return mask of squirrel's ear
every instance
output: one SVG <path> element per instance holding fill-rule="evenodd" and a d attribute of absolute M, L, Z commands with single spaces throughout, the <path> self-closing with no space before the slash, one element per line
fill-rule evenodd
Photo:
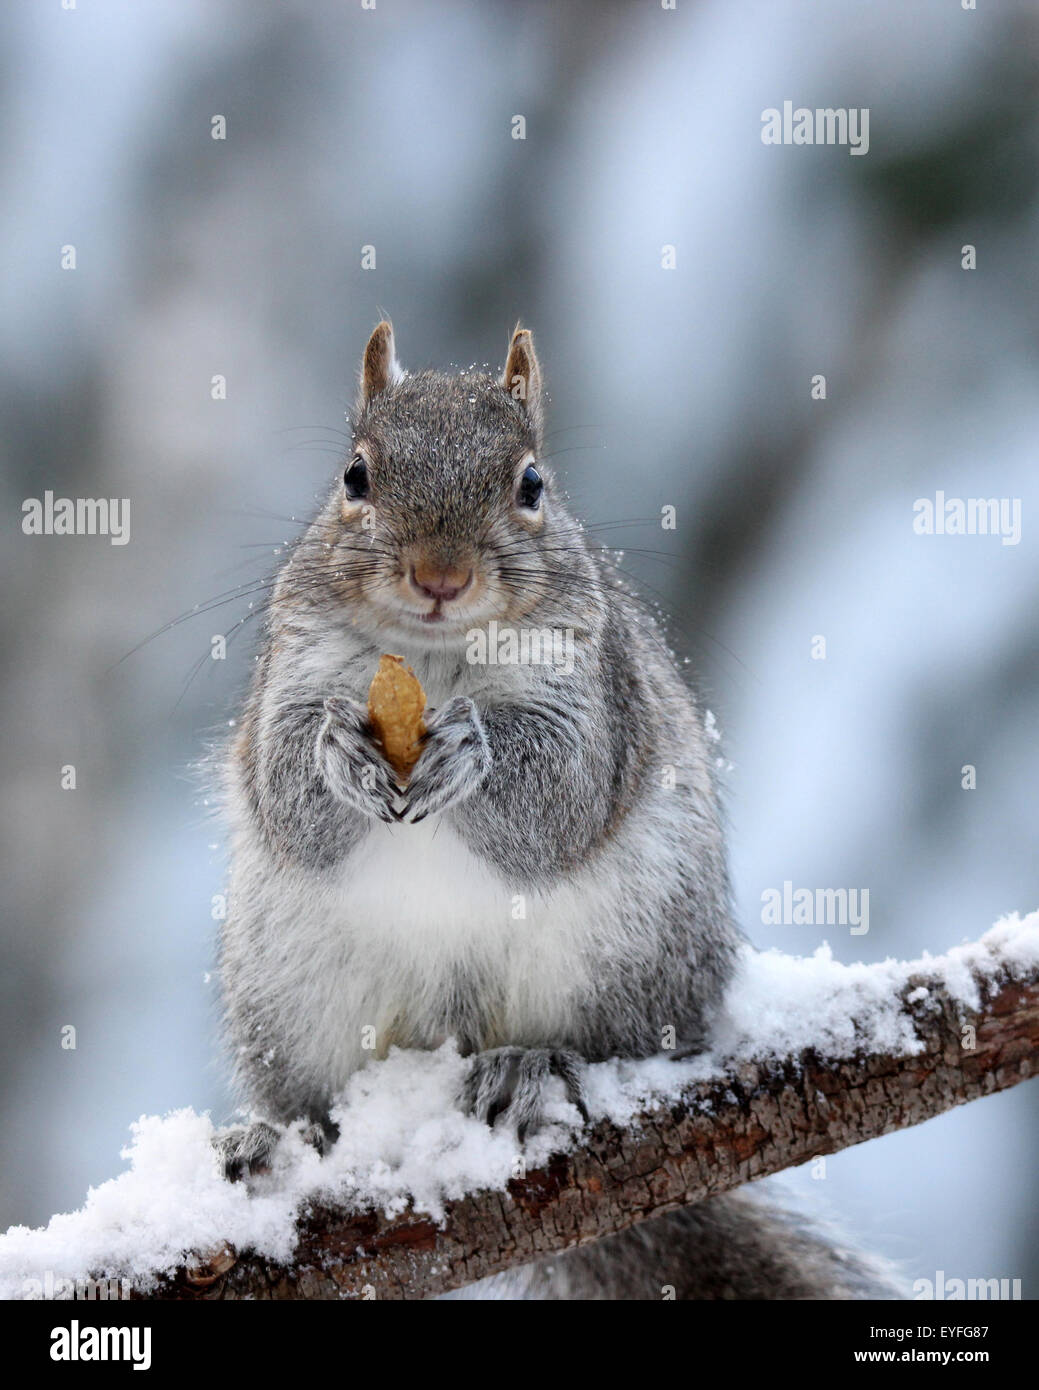
<path fill-rule="evenodd" d="M 517 325 L 511 339 L 509 351 L 501 384 L 506 391 L 524 407 L 536 426 L 540 423 L 541 391 L 541 373 L 533 345 L 531 331 Z"/>
<path fill-rule="evenodd" d="M 403 373 L 395 353 L 393 330 L 390 322 L 384 320 L 379 323 L 371 335 L 365 350 L 361 369 L 360 406 L 364 406 L 375 396 L 381 393 L 401 379 Z"/>

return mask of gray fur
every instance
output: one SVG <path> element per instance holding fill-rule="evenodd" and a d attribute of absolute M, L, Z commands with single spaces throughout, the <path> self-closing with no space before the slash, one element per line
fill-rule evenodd
<path fill-rule="evenodd" d="M 354 442 L 370 465 L 371 496 L 364 505 L 347 502 L 339 480 L 279 575 L 268 610 L 263 651 L 225 779 L 233 845 L 230 911 L 222 936 L 221 967 L 228 1028 L 243 1097 L 265 1117 L 284 1124 L 302 1114 L 320 1125 L 350 1073 L 373 1055 L 360 1040 L 368 1027 L 382 1056 L 390 1045 L 434 1047 L 451 1034 L 474 1059 L 466 1100 L 477 1113 L 527 1132 L 540 1120 L 542 1086 L 555 1073 L 582 1110 L 581 1061 L 653 1055 L 670 1028 L 684 1050 L 701 1048 L 732 972 L 741 937 L 732 918 L 719 807 L 701 715 L 655 628 L 567 512 L 542 451 L 539 401 L 519 402 L 487 374 L 403 374 L 385 367 L 393 334 L 369 349 Z M 427 741 L 406 789 L 398 788 L 367 726 L 366 690 L 382 651 L 401 653 L 424 683 L 432 710 Z M 686 1272 L 691 1259 L 721 1278 L 720 1254 L 691 1248 L 711 1227 L 711 1212 L 743 1209 L 714 1203 L 649 1226 L 557 1263 L 621 1297 L 619 1281 L 650 1248 Z M 575 630 L 575 667 L 469 664 L 465 633 L 493 619 L 504 625 Z M 406 575 L 416 556 L 443 568 L 476 566 L 473 597 L 444 607 L 442 623 L 424 624 Z M 546 482 L 538 514 L 517 510 L 516 473 L 531 454 Z M 724 1275 L 734 1291 L 750 1288 L 751 1273 L 741 1266 Z M 540 380 L 528 334 L 521 346 L 533 383 Z M 837 1277 L 829 1269 L 817 1296 L 829 1296 Z M 668 1282 L 662 1267 L 633 1278 Z M 607 1251 L 617 1252 L 613 1273 L 600 1272 Z"/>

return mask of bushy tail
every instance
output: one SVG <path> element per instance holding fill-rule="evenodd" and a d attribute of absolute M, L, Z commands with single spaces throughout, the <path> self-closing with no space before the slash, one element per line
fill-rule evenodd
<path fill-rule="evenodd" d="M 853 1250 L 822 1226 L 809 1224 L 803 1216 L 745 1190 L 717 1197 L 640 1224 L 618 1234 L 473 1285 L 451 1296 L 471 1299 L 630 1300 L 821 1300 L 900 1299 L 908 1293 L 893 1266 Z"/>

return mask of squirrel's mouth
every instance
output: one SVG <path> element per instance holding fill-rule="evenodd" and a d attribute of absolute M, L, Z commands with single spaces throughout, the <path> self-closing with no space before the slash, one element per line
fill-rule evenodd
<path fill-rule="evenodd" d="M 467 607 L 436 599 L 426 611 L 417 611 L 409 605 L 398 610 L 398 619 L 414 631 L 415 627 L 446 629 L 450 630 L 468 628 L 472 622 L 471 610 Z"/>
<path fill-rule="evenodd" d="M 476 567 L 460 578 L 463 582 L 455 582 L 453 575 L 450 582 L 438 575 L 404 573 L 399 577 L 390 594 L 385 594 L 385 586 L 376 586 L 371 595 L 374 607 L 395 626 L 416 638 L 421 631 L 428 634 L 428 640 L 440 644 L 446 640 L 464 636 L 468 631 L 493 617 L 500 617 L 498 595 L 486 572 Z"/>
<path fill-rule="evenodd" d="M 409 566 L 398 585 L 396 595 L 407 621 L 425 627 L 448 627 L 469 626 L 475 612 L 482 607 L 481 598 L 486 599 L 484 578 L 472 564 L 463 573 L 461 567 L 447 569 L 423 563 Z"/>

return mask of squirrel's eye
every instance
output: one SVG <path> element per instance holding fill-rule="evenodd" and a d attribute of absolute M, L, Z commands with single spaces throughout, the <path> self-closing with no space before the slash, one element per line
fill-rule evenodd
<path fill-rule="evenodd" d="M 351 500 L 357 500 L 367 497 L 369 490 L 369 481 L 367 467 L 363 459 L 358 455 L 353 458 L 344 475 L 344 486 L 347 497 Z"/>
<path fill-rule="evenodd" d="M 520 506 L 536 510 L 540 504 L 544 484 L 541 476 L 534 466 L 528 466 L 523 474 L 518 487 L 517 501 Z"/>

